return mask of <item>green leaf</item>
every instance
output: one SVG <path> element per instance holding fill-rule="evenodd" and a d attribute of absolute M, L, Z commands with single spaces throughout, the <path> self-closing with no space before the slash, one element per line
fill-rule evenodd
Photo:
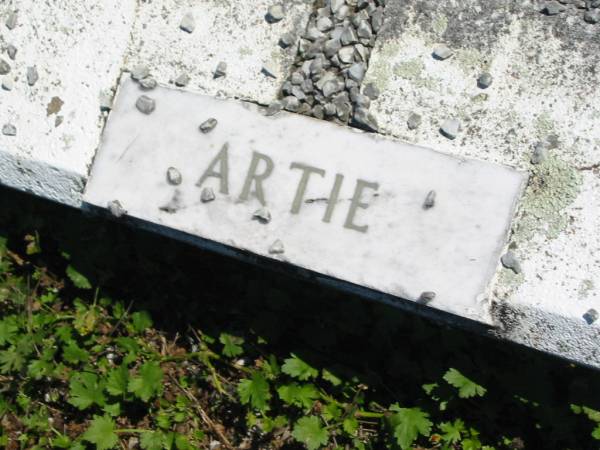
<path fill-rule="evenodd" d="M 339 386 L 342 382 L 342 380 L 327 369 L 323 369 L 322 374 L 323 379 L 330 382 L 333 386 Z"/>
<path fill-rule="evenodd" d="M 164 447 L 164 443 L 165 439 L 163 433 L 159 431 L 147 431 L 140 434 L 140 447 L 145 450 L 162 450 Z"/>
<path fill-rule="evenodd" d="M 95 374 L 87 372 L 80 372 L 82 373 L 77 373 L 70 379 L 70 397 L 68 401 L 71 404 L 81 410 L 86 409 L 95 404 L 102 406 L 105 404 L 105 398 L 103 394 L 103 383 Z"/>
<path fill-rule="evenodd" d="M 113 417 L 118 417 L 121 413 L 121 406 L 119 402 L 111 404 L 107 404 L 103 407 L 103 411 L 107 414 Z"/>
<path fill-rule="evenodd" d="M 0 347 L 10 343 L 13 343 L 13 339 L 19 329 L 17 319 L 15 316 L 9 316 L 0 321 Z"/>
<path fill-rule="evenodd" d="M 235 357 L 240 355 L 243 353 L 243 349 L 241 345 L 244 341 L 242 338 L 230 335 L 226 333 L 221 333 L 219 340 L 224 346 L 223 351 L 223 355 L 230 357 Z"/>
<path fill-rule="evenodd" d="M 72 364 L 76 364 L 80 362 L 84 362 L 88 361 L 90 357 L 89 353 L 85 350 L 79 347 L 73 340 L 68 342 L 67 346 L 63 348 L 63 357 L 65 361 Z"/>
<path fill-rule="evenodd" d="M 349 417 L 345 419 L 344 420 L 342 426 L 343 426 L 343 430 L 348 434 L 354 436 L 356 433 L 358 429 L 359 425 L 358 420 L 354 417 Z"/>
<path fill-rule="evenodd" d="M 66 273 L 68 277 L 77 288 L 82 289 L 91 289 L 92 285 L 85 276 L 80 273 L 71 265 L 69 265 L 66 270 Z"/>
<path fill-rule="evenodd" d="M 0 351 L 0 373 L 8 374 L 8 373 L 21 371 L 20 370 L 24 367 L 25 359 L 15 346 L 13 346 L 8 349 L 4 351 Z"/>
<path fill-rule="evenodd" d="M 117 368 L 112 370 L 108 373 L 107 380 L 106 389 L 111 395 L 116 396 L 122 396 L 126 394 L 128 389 L 129 375 L 128 369 L 125 365 L 121 365 L 121 366 Z"/>
<path fill-rule="evenodd" d="M 94 416 L 90 426 L 84 434 L 82 438 L 86 441 L 96 445 L 97 450 L 106 450 L 114 448 L 118 442 L 118 437 L 115 431 L 115 423 L 109 416 Z"/>
<path fill-rule="evenodd" d="M 442 438 L 445 442 L 452 443 L 456 443 L 460 442 L 461 438 L 461 433 L 465 431 L 464 423 L 461 419 L 457 419 L 453 422 L 444 422 L 440 424 L 440 428 L 442 432 Z"/>
<path fill-rule="evenodd" d="M 290 384 L 280 386 L 277 390 L 279 396 L 284 403 L 308 409 L 312 408 L 316 399 L 320 397 L 318 390 L 313 384 L 307 384 L 299 385 L 295 382 Z"/>
<path fill-rule="evenodd" d="M 147 362 L 140 367 L 139 372 L 139 376 L 130 379 L 127 390 L 145 402 L 149 401 L 152 397 L 162 391 L 162 385 L 163 373 L 158 363 L 154 362 Z"/>
<path fill-rule="evenodd" d="M 592 437 L 597 440 L 600 440 L 600 425 L 597 425 L 593 431 L 592 433 Z"/>
<path fill-rule="evenodd" d="M 136 333 L 141 333 L 152 326 L 153 324 L 152 320 L 148 312 L 144 311 L 140 311 L 138 312 L 134 312 L 131 316 L 133 328 Z"/>
<path fill-rule="evenodd" d="M 483 396 L 486 392 L 485 388 L 477 384 L 468 378 L 461 374 L 458 370 L 451 368 L 446 373 L 443 378 L 447 382 L 454 387 L 458 389 L 460 398 L 470 398 L 476 396 Z"/>
<path fill-rule="evenodd" d="M 268 410 L 268 400 L 272 397 L 269 388 L 269 384 L 265 377 L 259 372 L 254 372 L 251 379 L 242 379 L 238 385 L 238 393 L 243 404 L 249 404 L 254 408 L 264 412 L 264 411 Z"/>
<path fill-rule="evenodd" d="M 390 420 L 394 430 L 394 435 L 398 444 L 403 449 L 409 449 L 419 435 L 427 437 L 430 435 L 432 423 L 429 419 L 429 415 L 418 408 L 400 408 L 396 403 L 390 407 L 390 410 L 396 412 L 391 416 Z"/>
<path fill-rule="evenodd" d="M 283 372 L 293 377 L 303 381 L 313 378 L 318 377 L 318 370 L 312 367 L 308 364 L 296 356 L 292 354 L 292 357 L 285 360 L 282 369 Z"/>
<path fill-rule="evenodd" d="M 315 416 L 301 417 L 294 427 L 292 435 L 296 440 L 306 445 L 309 450 L 315 450 L 327 444 L 329 438 L 327 430 L 323 427 L 319 418 Z"/>
<path fill-rule="evenodd" d="M 70 438 L 68 436 L 64 435 L 59 435 L 59 436 L 55 438 L 51 441 L 53 448 L 71 448 L 72 442 Z"/>
<path fill-rule="evenodd" d="M 43 377 L 49 374 L 52 370 L 52 364 L 44 360 L 40 359 L 38 360 L 33 360 L 28 366 L 28 375 L 34 379 L 39 381 Z"/>

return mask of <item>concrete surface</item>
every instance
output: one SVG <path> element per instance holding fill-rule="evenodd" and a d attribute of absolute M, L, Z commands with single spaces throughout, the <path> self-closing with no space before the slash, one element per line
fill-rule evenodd
<path fill-rule="evenodd" d="M 510 245 L 524 269 L 518 276 L 508 269 L 500 269 L 491 301 L 499 336 L 592 365 L 600 365 L 600 329 L 598 323 L 588 325 L 582 316 L 591 308 L 600 309 L 600 129 L 597 125 L 600 111 L 598 59 L 590 56 L 600 53 L 600 25 L 587 24 L 582 20 L 583 12 L 572 7 L 557 17 L 539 14 L 541 7 L 529 2 L 509 1 L 423 1 L 393 1 L 388 4 L 386 29 L 379 36 L 366 81 L 375 83 L 383 93 L 371 108 L 384 133 L 450 154 L 506 164 L 531 172 L 531 177 L 512 230 Z M 445 118 L 460 119 L 463 128 L 456 140 L 447 140 L 438 130 Z M 535 144 L 547 141 L 548 159 L 536 166 L 530 162 Z M 432 50 L 442 42 L 455 51 L 450 59 L 439 61 L 432 57 Z M 423 124 L 416 130 L 408 130 L 407 119 L 412 112 L 423 116 Z M 478 88 L 477 79 L 485 71 L 493 76 L 493 82 L 487 90 Z"/>
<path fill-rule="evenodd" d="M 387 0 L 385 29 L 378 36 L 364 85 L 374 82 L 383 93 L 370 107 L 380 125 L 381 133 L 455 156 L 503 164 L 530 172 L 530 181 L 512 228 L 510 244 L 523 269 L 519 275 L 505 269 L 498 270 L 488 302 L 499 336 L 585 364 L 600 367 L 600 323 L 587 324 L 582 316 L 590 309 L 600 310 L 600 129 L 597 124 L 600 113 L 599 83 L 600 25 L 583 22 L 583 11 L 571 5 L 555 17 L 542 14 L 543 2 L 519 0 Z M 0 183 L 74 206 L 81 204 L 81 196 L 107 114 L 100 112 L 100 92 L 114 92 L 122 72 L 144 63 L 162 85 L 187 72 L 190 78 L 185 90 L 226 97 L 235 97 L 265 104 L 274 99 L 291 66 L 296 49 L 283 50 L 276 43 L 284 32 L 300 33 L 313 6 L 309 1 L 286 2 L 290 10 L 283 21 L 270 25 L 263 20 L 271 1 L 236 2 L 220 0 L 202 2 L 166 0 L 74 0 L 70 2 L 7 0 L 0 5 L 0 57 L 11 66 L 12 91 L 0 89 L 0 127 L 9 123 L 17 128 L 17 136 L 0 135 Z M 438 133 L 443 121 L 458 117 L 463 127 L 455 140 L 449 140 Z M 454 49 L 454 56 L 441 62 L 430 55 L 439 43 Z M 535 145 L 542 142 L 549 157 L 541 164 L 530 164 Z M 196 27 L 191 34 L 178 28 L 186 13 L 194 15 Z M 416 131 L 406 127 L 409 113 L 419 113 L 424 120 Z M 490 88 L 478 88 L 476 79 L 485 71 L 494 76 Z M 221 59 L 229 65 L 226 77 L 214 79 L 212 73 Z M 36 66 L 40 77 L 33 87 L 26 80 L 27 68 Z M 18 9 L 17 26 L 11 30 L 4 25 L 8 13 Z M 260 72 L 263 65 L 270 65 L 278 78 L 268 78 Z M 6 53 L 9 43 L 18 49 L 14 62 Z"/>
<path fill-rule="evenodd" d="M 527 175 L 499 165 L 461 159 L 287 112 L 267 117 L 255 105 L 224 100 L 159 87 L 148 94 L 157 103 L 154 112 L 145 115 L 136 109 L 136 101 L 143 92 L 137 84 L 127 78 L 120 88 L 87 184 L 84 201 L 103 208 L 117 199 L 129 216 L 296 266 L 408 300 L 418 301 L 423 292 L 435 292 L 428 306 L 483 322 L 489 322 L 488 305 L 481 302 L 504 248 L 514 211 Z M 251 193 L 258 188 L 253 183 L 246 197 L 243 193 L 256 155 L 260 155 L 255 174 L 266 174 L 258 196 Z M 272 219 L 266 224 L 253 219 L 253 213 L 265 206 Z M 211 117 L 218 125 L 208 133 L 199 132 L 198 125 Z M 201 202 L 201 191 L 209 187 L 217 197 L 211 202 Z M 329 200 L 339 173 L 342 177 L 337 199 Z M 435 201 L 423 206 L 430 191 L 436 191 Z M 277 252 L 271 248 L 277 240 L 283 244 Z M 333 212 L 326 222 L 327 211 Z M 174 175 L 167 177 L 169 167 Z"/>

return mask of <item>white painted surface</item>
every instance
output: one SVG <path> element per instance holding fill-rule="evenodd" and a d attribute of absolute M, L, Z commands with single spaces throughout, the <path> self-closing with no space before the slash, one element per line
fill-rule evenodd
<path fill-rule="evenodd" d="M 277 0 L 228 1 L 165 0 L 140 3 L 138 16 L 134 28 L 126 65 L 129 70 L 140 64 L 148 65 L 155 79 L 163 84 L 169 83 L 183 73 L 190 75 L 190 81 L 185 89 L 206 94 L 241 98 L 265 104 L 275 100 L 282 83 L 287 77 L 297 51 L 297 44 L 283 50 L 278 44 L 280 37 L 287 32 L 298 37 L 304 30 L 313 7 L 313 0 L 295 0 L 285 1 L 285 18 L 278 23 L 269 23 L 264 19 L 269 7 L 281 2 Z M 187 14 L 192 14 L 197 25 L 191 34 L 180 29 L 181 20 Z M 225 77 L 213 78 L 214 71 L 220 61 L 227 63 L 227 73 Z M 268 77 L 260 71 L 265 65 L 274 69 L 277 78 Z"/>
<path fill-rule="evenodd" d="M 533 4 L 498 1 L 493 8 L 488 1 L 430 1 L 419 6 L 428 16 L 417 13 L 417 2 L 401 2 L 394 0 L 388 6 L 394 17 L 388 17 L 387 30 L 379 37 L 365 82 L 374 82 L 383 93 L 371 108 L 384 133 L 453 155 L 506 164 L 531 172 L 530 182 L 512 231 L 511 242 L 524 272 L 518 276 L 506 269 L 499 269 L 491 300 L 497 303 L 495 318 L 501 336 L 530 346 L 588 364 L 600 365 L 600 322 L 588 326 L 582 315 L 591 308 L 600 309 L 600 129 L 597 125 L 600 109 L 599 78 L 596 59 L 589 56 L 600 51 L 599 27 L 583 23 L 582 12 L 572 8 L 560 16 L 550 17 L 539 14 Z M 534 145 L 550 135 L 557 135 L 559 144 L 549 151 L 550 159 L 536 167 L 529 162 Z M 438 132 L 445 118 L 460 118 L 463 129 L 455 141 L 448 140 Z M 443 62 L 431 57 L 433 48 L 441 41 L 452 47 L 456 55 Z M 478 89 L 476 80 L 483 71 L 491 72 L 495 81 L 487 90 Z M 423 124 L 415 131 L 408 130 L 406 122 L 411 111 L 423 115 Z"/>
<path fill-rule="evenodd" d="M 255 106 L 161 88 L 148 93 L 156 102 L 156 110 L 150 115 L 141 114 L 134 105 L 142 92 L 135 82 L 126 79 L 120 88 L 115 107 L 106 127 L 84 198 L 86 202 L 105 208 L 110 201 L 118 200 L 131 216 L 271 258 L 268 250 L 278 238 L 284 243 L 285 255 L 275 257 L 307 269 L 414 301 L 426 290 L 437 294 L 429 306 L 485 322 L 487 306 L 478 301 L 496 267 L 525 175 L 502 166 L 449 157 L 427 149 L 410 146 L 286 112 L 270 118 L 260 114 Z M 240 197 L 253 152 L 267 154 L 274 162 L 273 172 L 264 182 L 266 207 L 272 216 L 271 223 L 262 224 L 251 217 L 262 206 L 255 196 L 244 202 Z M 202 187 L 211 187 L 217 194 L 217 200 L 205 204 L 200 201 L 199 179 L 225 144 L 228 148 L 229 179 L 227 196 L 219 192 L 221 179 L 208 178 Z M 366 189 L 360 200 L 369 207 L 357 211 L 354 223 L 369 226 L 365 233 L 344 227 L 357 179 L 380 184 L 378 190 Z M 325 176 L 311 175 L 299 214 L 290 213 L 302 171 L 289 169 L 294 162 L 326 170 Z M 329 202 L 310 199 L 328 199 L 338 172 L 344 179 L 331 223 L 322 221 Z M 184 182 L 178 186 L 168 185 L 166 175 L 168 167 L 179 168 Z M 218 126 L 207 135 L 198 131 L 198 125 L 210 117 L 217 119 Z M 180 200 L 179 210 L 172 213 L 159 210 L 177 194 Z M 431 189 L 437 192 L 435 207 L 425 210 L 423 203 Z M 259 173 L 267 164 L 260 162 Z"/>
<path fill-rule="evenodd" d="M 9 122 L 18 128 L 15 137 L 0 135 L 0 183 L 68 204 L 77 205 L 99 138 L 103 122 L 99 106 L 99 93 L 113 87 L 119 75 L 134 16 L 135 0 L 122 0 L 53 2 L 13 1 L 0 4 L 0 57 L 10 63 L 12 70 L 7 76 L 14 80 L 14 87 L 10 92 L 0 88 L 0 126 Z M 9 10 L 18 10 L 18 24 L 12 31 L 5 26 L 5 18 Z M 40 80 L 33 86 L 29 86 L 26 79 L 26 69 L 31 66 L 37 67 Z M 64 104 L 58 112 L 48 115 L 47 108 L 53 97 L 59 97 Z M 18 50 L 15 61 L 10 60 L 4 50 L 8 44 L 14 44 Z M 57 125 L 57 116 L 62 116 L 62 123 Z"/>

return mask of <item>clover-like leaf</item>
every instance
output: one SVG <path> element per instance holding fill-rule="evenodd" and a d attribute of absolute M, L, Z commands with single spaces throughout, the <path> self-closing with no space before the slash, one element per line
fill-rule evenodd
<path fill-rule="evenodd" d="M 446 373 L 443 378 L 447 382 L 454 387 L 458 389 L 460 398 L 469 398 L 477 396 L 483 396 L 487 391 L 486 389 L 463 375 L 458 370 L 451 368 Z"/>
<path fill-rule="evenodd" d="M 114 448 L 118 442 L 118 437 L 115 431 L 115 423 L 109 416 L 95 416 L 90 425 L 90 426 L 82 436 L 82 439 L 95 445 L 97 450 L 106 450 Z"/>
<path fill-rule="evenodd" d="M 296 440 L 306 445 L 309 450 L 315 450 L 327 444 L 329 437 L 327 430 L 323 427 L 320 419 L 317 416 L 301 417 L 294 427 L 292 435 Z"/>

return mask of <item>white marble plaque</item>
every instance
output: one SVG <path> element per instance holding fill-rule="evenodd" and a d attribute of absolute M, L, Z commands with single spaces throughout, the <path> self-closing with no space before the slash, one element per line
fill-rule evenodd
<path fill-rule="evenodd" d="M 471 160 L 465 160 L 284 111 L 268 118 L 257 106 L 229 100 L 221 100 L 166 88 L 144 92 L 132 81 L 124 80 L 102 138 L 85 194 L 85 202 L 104 208 L 117 199 L 131 217 L 310 270 L 336 279 L 416 302 L 425 291 L 436 293 L 428 306 L 484 322 L 488 321 L 485 293 L 495 271 L 526 176 L 508 167 Z M 156 107 L 152 114 L 142 114 L 135 106 L 141 94 L 154 99 Z M 198 128 L 209 119 L 216 119 L 217 127 L 205 133 Z"/>

